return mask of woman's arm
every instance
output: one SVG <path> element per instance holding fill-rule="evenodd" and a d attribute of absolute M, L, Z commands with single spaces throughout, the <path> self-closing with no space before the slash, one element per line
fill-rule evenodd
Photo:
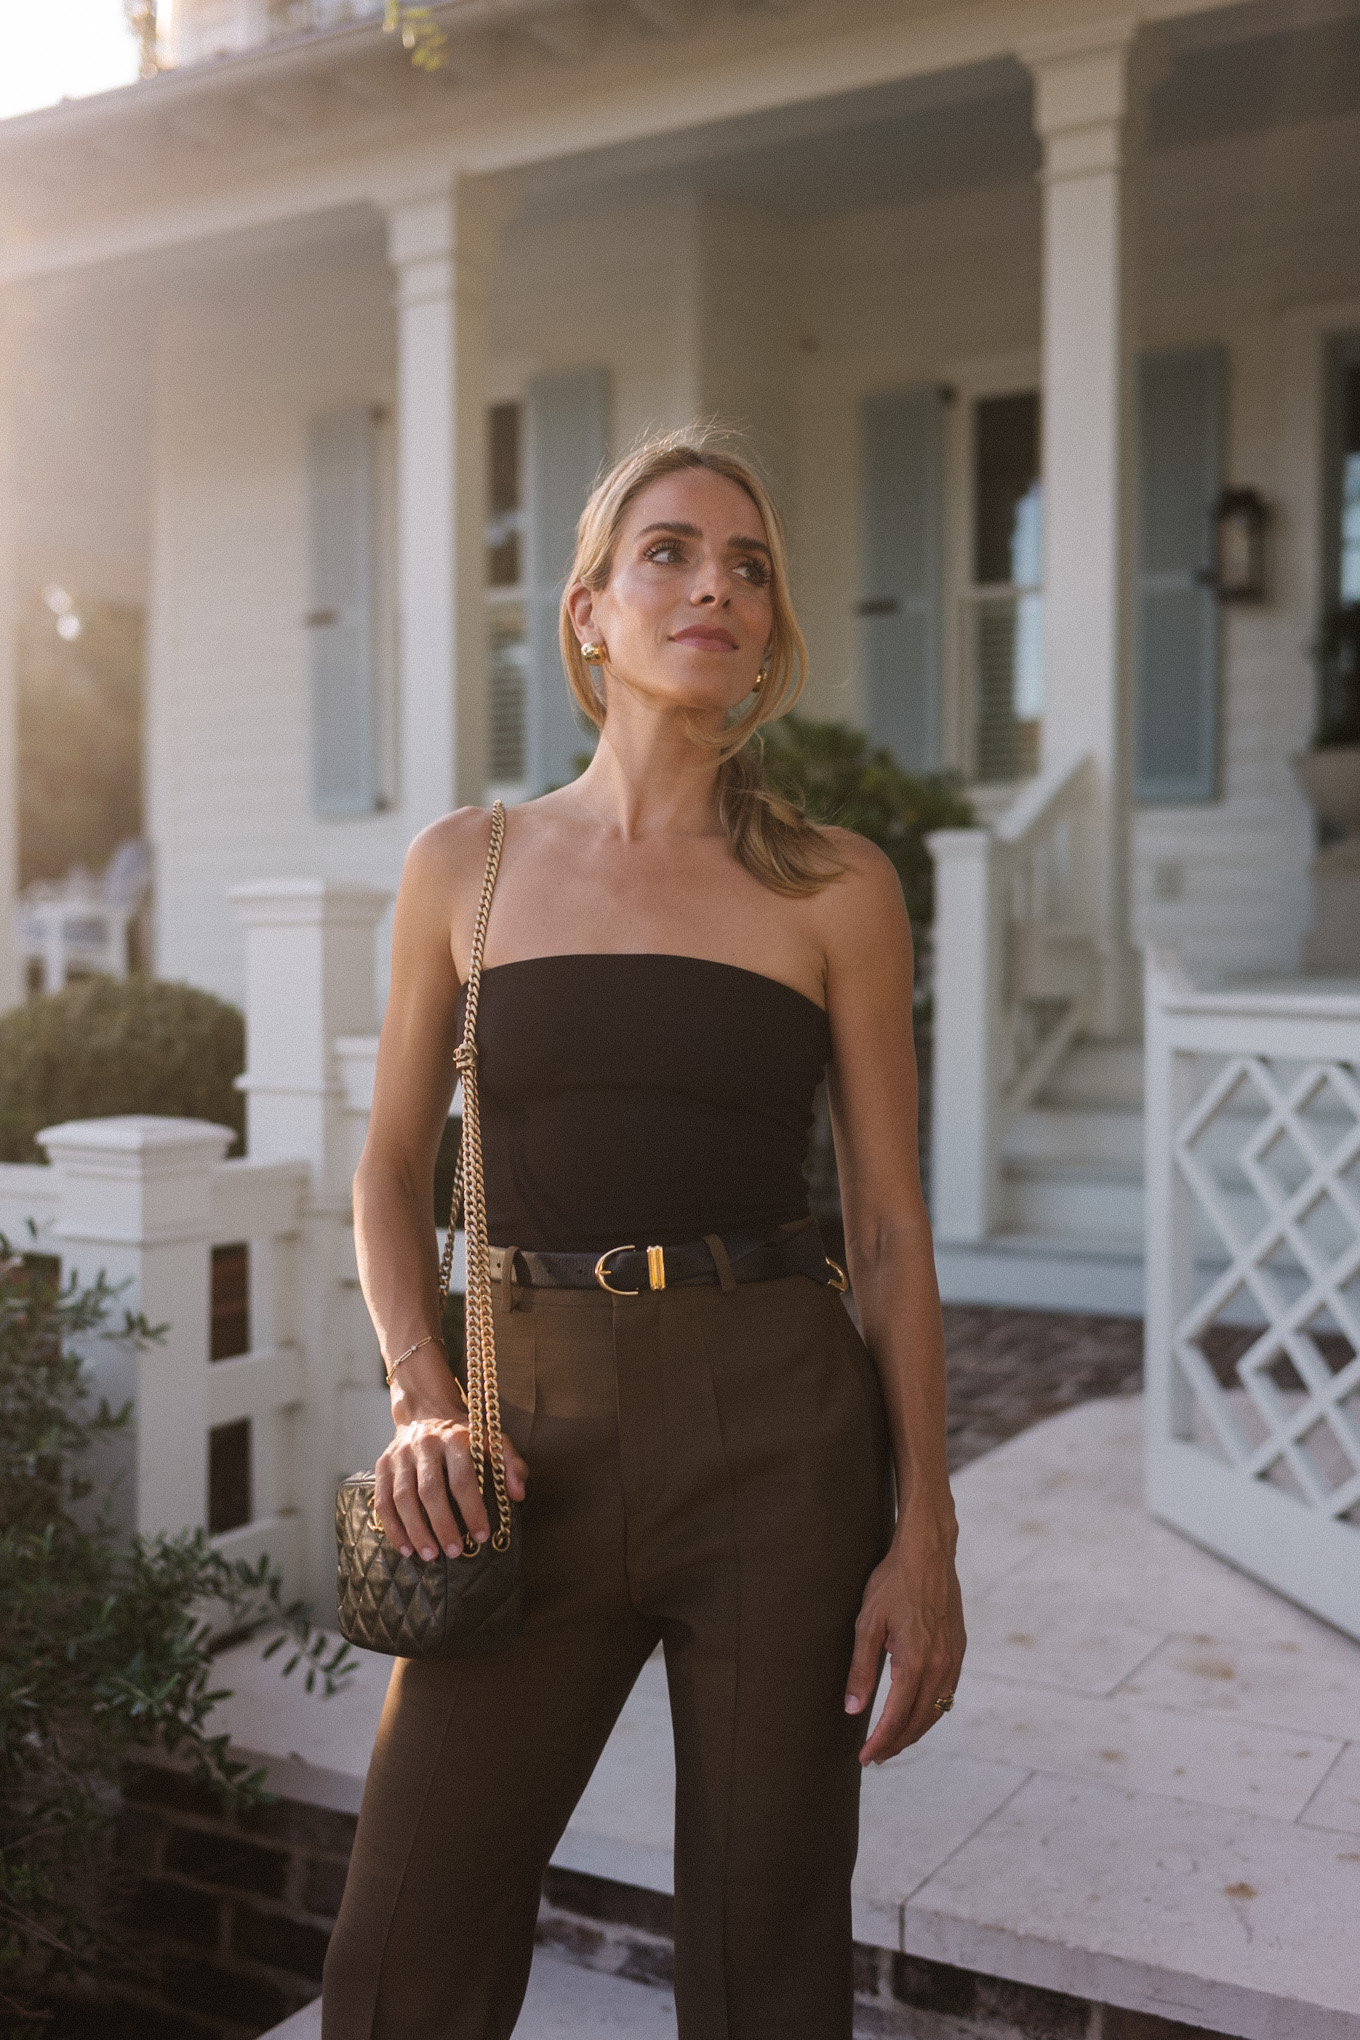
<path fill-rule="evenodd" d="M 884 1649 L 891 1657 L 891 1685 L 884 1711 L 863 1752 L 862 1762 L 881 1762 L 915 1741 L 940 1719 L 934 1700 L 955 1690 L 966 1642 L 954 1557 L 957 1529 L 947 1467 L 945 1352 L 929 1222 L 920 1180 L 917 1141 L 917 1077 L 912 1026 L 912 943 L 899 881 L 887 859 L 859 838 L 839 836 L 851 870 L 825 894 L 828 1012 L 834 1041 L 829 1090 L 845 1225 L 848 1268 L 866 1342 L 881 1379 L 897 1475 L 898 1521 L 890 1552 L 869 1580 L 858 1625 L 845 1707 L 854 1714 L 868 1706 Z"/>
<path fill-rule="evenodd" d="M 360 1281 L 387 1365 L 417 1342 L 440 1332 L 438 1270 L 432 1212 L 434 1166 L 454 1087 L 455 1009 L 460 985 L 451 950 L 451 926 L 473 926 L 490 826 L 478 810 L 462 810 L 425 830 L 408 852 L 395 910 L 391 981 L 380 1041 L 368 1134 L 354 1183 L 354 1222 Z M 472 1469 L 460 1390 L 442 1346 L 425 1343 L 396 1369 L 391 1392 L 396 1435 L 376 1465 L 376 1508 L 386 1534 L 406 1556 L 415 1548 L 428 1561 L 441 1545 L 451 1556 L 462 1552 L 463 1540 L 447 1494 L 450 1487 L 470 1534 L 480 1542 L 489 1535 L 489 1518 Z M 506 1441 L 507 1486 L 513 1499 L 523 1500 L 525 1468 Z"/>

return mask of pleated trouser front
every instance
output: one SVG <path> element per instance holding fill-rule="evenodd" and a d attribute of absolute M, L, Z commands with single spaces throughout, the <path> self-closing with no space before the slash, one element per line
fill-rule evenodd
<path fill-rule="evenodd" d="M 542 1875 L 645 1659 L 664 1646 L 676 1752 L 675 1864 L 676 2000 L 680 2040 L 850 2040 L 852 2011 L 851 1876 L 857 1847 L 862 1719 L 846 1717 L 842 1701 L 863 1585 L 891 1534 L 891 1476 L 881 1396 L 873 1364 L 837 1296 L 801 1277 L 727 1290 L 697 1286 L 616 1298 L 595 1290 L 497 1290 L 496 1335 L 506 1428 L 530 1466 L 524 1529 L 525 1630 L 512 1650 L 489 1659 L 396 1662 L 372 1758 L 347 1885 L 325 1970 L 323 2040 L 507 2040 L 526 1989 Z"/>

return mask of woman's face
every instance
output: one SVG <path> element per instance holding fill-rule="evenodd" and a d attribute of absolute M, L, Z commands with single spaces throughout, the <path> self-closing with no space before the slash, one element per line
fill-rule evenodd
<path fill-rule="evenodd" d="M 572 613 L 580 639 L 604 642 L 609 673 L 641 697 L 665 705 L 724 714 L 750 694 L 770 643 L 772 616 L 770 553 L 762 517 L 746 491 L 722 475 L 696 468 L 658 479 L 639 493 L 625 513 L 607 586 L 594 595 L 580 587 L 573 592 Z"/>

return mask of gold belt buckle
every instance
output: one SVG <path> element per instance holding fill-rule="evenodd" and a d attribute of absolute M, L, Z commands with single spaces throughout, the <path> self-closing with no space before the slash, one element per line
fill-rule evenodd
<path fill-rule="evenodd" d="M 640 1292 L 636 1289 L 623 1289 L 615 1287 L 607 1278 L 605 1271 L 606 1263 L 615 1255 L 627 1252 L 633 1252 L 637 1249 L 631 1243 L 608 1250 L 600 1256 L 595 1265 L 594 1275 L 601 1288 L 616 1296 L 637 1296 Z"/>

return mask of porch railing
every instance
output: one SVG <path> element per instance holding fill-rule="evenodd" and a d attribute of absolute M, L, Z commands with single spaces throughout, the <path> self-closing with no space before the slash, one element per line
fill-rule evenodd
<path fill-rule="evenodd" d="M 166 1332 L 152 1345 L 91 1337 L 83 1349 L 96 1392 L 134 1407 L 134 1422 L 99 1471 L 113 1478 L 121 1527 L 150 1532 L 203 1525 L 230 1554 L 253 1558 L 266 1549 L 324 1616 L 334 1597 L 333 1509 L 336 1477 L 371 1460 L 391 1435 L 389 1404 L 375 1339 L 358 1286 L 350 1189 L 371 1109 L 375 1061 L 374 931 L 387 897 L 368 888 L 298 879 L 248 886 L 232 896 L 247 937 L 248 1160 L 225 1160 L 231 1130 L 196 1121 L 136 1117 L 69 1123 L 41 1135 L 50 1165 L 0 1165 L 0 1228 L 20 1251 L 49 1256 L 88 1283 L 103 1271 L 126 1305 Z M 455 1244 L 454 1287 L 464 1282 L 461 1239 Z"/>
<path fill-rule="evenodd" d="M 290 1475 L 293 1422 L 304 1397 L 304 1355 L 298 1340 L 295 1253 L 307 1184 L 306 1166 L 223 1160 L 231 1130 L 196 1121 L 127 1117 L 61 1124 L 40 1137 L 51 1163 L 0 1170 L 0 1226 L 16 1248 L 60 1259 L 62 1271 L 88 1282 L 101 1272 L 122 1289 L 120 1299 L 166 1329 L 160 1342 L 140 1349 L 121 1341 L 92 1337 L 84 1350 L 95 1388 L 114 1405 L 132 1401 L 136 1424 L 112 1449 L 115 1511 L 124 1528 L 148 1531 L 223 1523 L 219 1544 L 234 1555 L 255 1556 L 265 1548 L 296 1578 L 299 1528 Z M 245 1285 L 223 1350 L 221 1319 L 214 1323 L 214 1256 L 238 1258 Z"/>
<path fill-rule="evenodd" d="M 1092 1020 L 1097 979 L 1097 954 L 1087 876 L 1092 864 L 1087 843 L 1096 799 L 1094 763 L 1087 758 L 1032 781 L 991 829 L 939 831 L 928 840 L 936 867 L 934 1088 L 931 1174 L 935 1227 L 942 1240 L 979 1241 L 994 1230 L 999 1200 L 1000 1144 L 1008 1127 L 1042 1087 L 1073 1040 Z"/>
<path fill-rule="evenodd" d="M 1173 954 L 1151 952 L 1146 961 L 1146 1485 L 1150 1511 L 1360 1639 L 1360 991 L 1320 991 L 1303 982 L 1279 989 L 1210 992 L 1195 988 Z"/>

